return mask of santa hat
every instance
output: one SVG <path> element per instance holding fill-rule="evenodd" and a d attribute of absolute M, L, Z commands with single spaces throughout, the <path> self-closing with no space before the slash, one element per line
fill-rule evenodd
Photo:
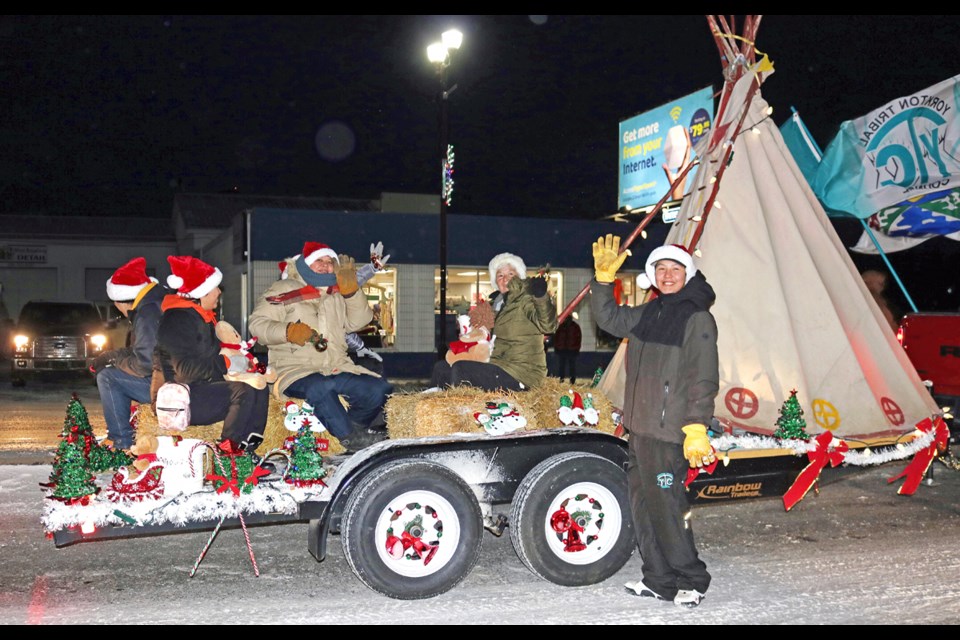
<path fill-rule="evenodd" d="M 110 300 L 121 302 L 135 300 L 142 290 L 152 283 L 156 283 L 158 279 L 147 276 L 145 269 L 146 265 L 145 257 L 137 257 L 117 269 L 107 281 L 106 286 L 107 295 Z"/>
<path fill-rule="evenodd" d="M 656 263 L 665 259 L 679 263 L 685 267 L 685 285 L 697 273 L 697 269 L 693 262 L 692 256 L 681 244 L 669 244 L 654 249 L 648 256 L 645 267 L 645 272 L 637 276 L 637 285 L 642 289 L 648 289 L 656 282 L 655 273 Z"/>
<path fill-rule="evenodd" d="M 167 279 L 168 286 L 176 290 L 180 296 L 193 299 L 199 299 L 210 292 L 222 282 L 222 272 L 217 268 L 213 267 L 198 259 L 191 256 L 168 256 L 168 260 L 172 273 Z"/>
<path fill-rule="evenodd" d="M 308 266 L 323 256 L 331 257 L 339 265 L 339 260 L 337 255 L 328 245 L 315 242 L 305 242 L 301 255 Z"/>
<path fill-rule="evenodd" d="M 287 263 L 285 260 L 278 262 L 278 267 L 280 271 L 280 279 L 282 280 L 288 278 L 287 267 Z"/>
<path fill-rule="evenodd" d="M 498 289 L 496 281 L 496 275 L 498 270 L 505 266 L 512 266 L 520 279 L 526 279 L 526 266 L 524 262 L 520 257 L 510 253 L 502 253 L 497 255 L 490 261 L 489 266 L 490 283 L 494 289 Z"/>

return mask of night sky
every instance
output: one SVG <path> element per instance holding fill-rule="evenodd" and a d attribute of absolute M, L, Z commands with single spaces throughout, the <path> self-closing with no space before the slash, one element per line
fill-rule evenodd
<path fill-rule="evenodd" d="M 451 66 L 450 137 L 456 148 L 456 184 L 451 213 L 599 218 L 617 210 L 618 121 L 710 85 L 717 91 L 722 84 L 720 58 L 703 16 L 187 16 L 5 16 L 0 19 L 0 70 L 3 80 L 0 212 L 169 217 L 175 191 L 378 198 L 382 191 L 433 193 L 439 191 L 437 75 L 424 50 L 445 28 L 458 27 L 466 37 Z M 959 72 L 960 30 L 955 16 L 764 16 L 755 45 L 773 59 L 776 71 L 761 88 L 780 125 L 795 106 L 822 147 L 827 145 L 843 121 L 865 114 L 888 100 L 929 86 Z"/>

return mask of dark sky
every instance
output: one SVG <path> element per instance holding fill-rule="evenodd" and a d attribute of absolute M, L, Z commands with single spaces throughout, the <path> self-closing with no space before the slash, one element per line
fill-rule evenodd
<path fill-rule="evenodd" d="M 450 100 L 451 141 L 456 145 L 456 187 L 450 212 L 594 218 L 615 212 L 617 199 L 618 121 L 708 85 L 721 87 L 721 65 L 704 16 L 187 16 L 7 16 L 0 18 L 0 71 L 3 81 L 0 213 L 42 212 L 60 214 L 169 216 L 174 191 L 326 196 L 377 198 L 381 191 L 438 192 L 438 77 L 425 55 L 426 46 L 452 25 L 465 32 L 465 42 L 449 70 L 458 87 Z M 958 72 L 960 30 L 953 16 L 765 16 L 758 31 L 757 47 L 772 58 L 777 72 L 762 87 L 779 125 L 795 105 L 822 146 L 826 146 L 842 121 L 867 113 L 887 100 L 929 86 Z"/>

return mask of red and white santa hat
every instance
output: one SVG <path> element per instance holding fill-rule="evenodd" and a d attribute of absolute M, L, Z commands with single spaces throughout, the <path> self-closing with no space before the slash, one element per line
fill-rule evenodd
<path fill-rule="evenodd" d="M 511 253 L 506 252 L 497 255 L 491 260 L 488 266 L 491 286 L 496 290 L 497 289 L 496 276 L 498 270 L 505 266 L 512 266 L 521 280 L 526 278 L 526 266 L 521 257 Z"/>
<path fill-rule="evenodd" d="M 106 289 L 109 300 L 122 302 L 135 300 L 142 290 L 151 284 L 158 282 L 156 278 L 149 277 L 145 272 L 146 262 L 144 257 L 136 257 L 116 270 L 106 283 Z"/>
<path fill-rule="evenodd" d="M 166 281 L 169 287 L 175 289 L 180 296 L 192 299 L 198 299 L 210 292 L 222 282 L 222 272 L 217 268 L 211 266 L 193 256 L 168 256 L 167 259 L 173 275 L 168 276 Z"/>
<path fill-rule="evenodd" d="M 656 282 L 655 275 L 656 263 L 665 259 L 679 263 L 685 267 L 685 285 L 697 273 L 697 269 L 690 254 L 684 246 L 677 244 L 668 244 L 654 249 L 648 256 L 645 267 L 645 272 L 637 276 L 637 285 L 642 289 L 648 289 Z"/>
<path fill-rule="evenodd" d="M 320 258 L 326 256 L 332 258 L 335 263 L 339 264 L 339 260 L 337 254 L 328 245 L 316 242 L 305 242 L 301 255 L 308 266 Z"/>

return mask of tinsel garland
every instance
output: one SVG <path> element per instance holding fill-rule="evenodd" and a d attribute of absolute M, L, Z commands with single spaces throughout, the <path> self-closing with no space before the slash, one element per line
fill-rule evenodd
<path fill-rule="evenodd" d="M 268 484 L 262 483 L 257 485 L 251 493 L 235 497 L 229 493 L 217 493 L 214 489 L 164 500 L 147 500 L 135 503 L 121 504 L 92 499 L 86 506 L 64 504 L 59 502 L 47 501 L 41 521 L 46 531 L 51 532 L 83 524 L 123 526 L 129 526 L 131 520 L 140 525 L 157 525 L 170 523 L 176 526 L 182 526 L 189 522 L 216 520 L 222 517 L 233 518 L 240 514 L 269 513 L 296 514 L 300 503 L 321 498 L 322 491 L 292 487 L 286 483 Z"/>
<path fill-rule="evenodd" d="M 896 460 L 906 459 L 927 448 L 934 441 L 935 435 L 933 431 L 923 432 L 918 430 L 913 433 L 918 436 L 909 443 L 882 447 L 875 451 L 868 447 L 861 450 L 851 449 L 845 453 L 844 464 L 859 466 L 873 466 Z M 808 440 L 792 439 L 779 439 L 765 436 L 751 435 L 734 436 L 724 435 L 710 440 L 720 457 L 733 450 L 781 449 L 791 450 L 797 457 L 816 450 L 817 446 L 814 437 Z"/>

